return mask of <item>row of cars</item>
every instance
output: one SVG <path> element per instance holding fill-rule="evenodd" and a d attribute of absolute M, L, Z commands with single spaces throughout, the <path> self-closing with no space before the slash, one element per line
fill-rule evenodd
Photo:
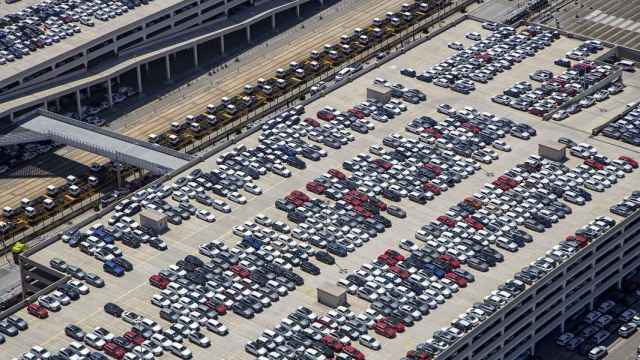
<path fill-rule="evenodd" d="M 640 191 L 634 191 L 632 194 L 626 197 L 620 202 L 612 206 L 610 210 L 612 213 L 622 217 L 627 217 L 631 215 L 640 208 Z"/>
<path fill-rule="evenodd" d="M 149 0 L 96 0 L 92 1 L 60 0 L 55 2 L 47 1 L 28 6 L 21 10 L 13 13 L 9 13 L 0 19 L 0 65 L 15 61 L 29 55 L 37 50 L 60 42 L 81 32 L 80 24 L 86 26 L 94 26 L 94 18 L 105 22 L 130 11 L 143 4 L 148 4 Z"/>
<path fill-rule="evenodd" d="M 430 359 L 451 346 L 479 324 L 485 321 L 501 309 L 508 305 L 530 286 L 538 281 L 574 254 L 580 249 L 615 225 L 615 220 L 605 217 L 600 217 L 577 231 L 575 236 L 569 237 L 556 245 L 544 255 L 515 274 L 514 278 L 505 282 L 483 299 L 451 322 L 451 326 L 435 331 L 432 338 L 418 345 L 416 349 L 407 354 L 408 359 Z M 601 343 L 604 339 L 601 334 L 597 336 Z M 602 358 L 600 357 L 589 357 L 593 360 Z M 562 342 L 570 336 L 564 336 Z M 580 241 L 574 239 L 581 236 Z M 512 337 L 518 337 L 517 333 Z M 599 348 L 593 352 L 599 352 Z"/>
<path fill-rule="evenodd" d="M 561 74 L 555 74 L 549 70 L 538 70 L 530 75 L 531 79 L 540 83 L 535 89 L 532 84 L 526 81 L 519 82 L 504 90 L 502 94 L 494 96 L 492 101 L 521 111 L 525 111 L 538 116 L 544 116 L 548 113 L 554 112 L 551 118 L 556 121 L 560 121 L 575 113 L 606 100 L 612 95 L 622 92 L 624 87 L 621 82 L 610 83 L 592 95 L 585 96 L 578 101 L 571 100 L 603 80 L 615 70 L 613 66 L 600 64 L 589 60 L 582 60 Z"/>
<path fill-rule="evenodd" d="M 551 45 L 559 36 L 558 32 L 547 31 L 535 26 L 531 26 L 517 34 L 514 28 L 504 26 L 496 28 L 484 39 L 476 32 L 468 33 L 464 36 L 476 42 L 469 49 L 465 49 L 460 42 L 449 43 L 448 47 L 459 51 L 456 54 L 418 75 L 413 69 L 402 69 L 401 74 L 416 78 L 421 81 L 430 82 L 438 86 L 448 88 L 460 93 L 468 94 L 476 89 L 476 83 L 486 83 L 492 79 L 500 73 L 510 70 L 516 64 L 531 56 L 535 56 L 537 52 Z"/>
<path fill-rule="evenodd" d="M 637 146 L 640 146 L 640 103 L 633 104 L 630 109 L 626 114 L 615 121 L 609 123 L 602 129 L 601 134 L 605 136 L 616 140 L 620 140 L 629 144 Z"/>
<path fill-rule="evenodd" d="M 384 317 L 371 309 L 364 313 L 357 314 L 347 307 L 341 306 L 324 314 L 317 314 L 307 307 L 301 306 L 281 320 L 279 324 L 272 329 L 268 329 L 262 332 L 258 338 L 249 342 L 245 346 L 245 351 L 260 360 L 287 359 L 320 360 L 328 359 L 365 360 L 365 355 L 355 346 L 356 342 L 363 347 L 376 351 L 381 349 L 380 343 L 372 336 L 367 333 L 380 323 L 384 323 Z"/>

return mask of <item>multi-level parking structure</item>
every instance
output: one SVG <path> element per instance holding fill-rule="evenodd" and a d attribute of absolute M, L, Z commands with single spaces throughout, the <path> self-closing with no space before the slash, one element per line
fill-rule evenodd
<path fill-rule="evenodd" d="M 128 55 L 142 47 L 152 44 L 162 48 L 172 45 L 176 41 L 175 37 L 188 32 L 218 30 L 215 38 L 221 54 L 225 52 L 224 35 L 242 31 L 249 41 L 251 37 L 251 27 L 259 22 L 269 22 L 269 28 L 277 26 L 277 20 L 286 12 L 293 16 L 301 15 L 301 7 L 310 2 L 309 0 L 277 1 L 248 1 L 236 0 L 226 1 L 202 0 L 198 1 L 172 0 L 168 2 L 153 2 L 134 9 L 120 16 L 105 22 L 97 21 L 94 27 L 80 25 L 81 32 L 52 45 L 36 51 L 32 54 L 3 65 L 0 69 L 0 93 L 5 100 L 25 95 L 73 80 L 77 80 L 106 66 L 110 67 L 121 62 L 124 56 Z M 190 47 L 194 52 L 193 57 L 197 63 L 197 43 Z M 0 15 L 7 15 L 12 9 L 1 10 Z M 37 4 L 34 0 L 27 5 Z M 324 0 L 319 1 L 324 6 Z"/>

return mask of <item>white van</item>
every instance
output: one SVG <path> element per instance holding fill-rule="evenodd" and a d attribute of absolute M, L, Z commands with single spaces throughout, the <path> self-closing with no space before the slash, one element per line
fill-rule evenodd
<path fill-rule="evenodd" d="M 16 214 L 17 210 L 8 206 L 3 208 L 3 215 L 6 217 L 10 217 Z"/>
<path fill-rule="evenodd" d="M 341 45 L 341 49 L 343 53 L 348 54 L 350 54 L 352 52 L 352 48 L 348 45 Z"/>
<path fill-rule="evenodd" d="M 329 57 L 334 60 L 336 60 L 340 57 L 339 56 L 338 52 L 337 52 L 333 50 L 329 51 Z"/>
<path fill-rule="evenodd" d="M 276 77 L 281 78 L 285 77 L 286 75 L 286 71 L 284 69 L 280 68 L 279 68 L 277 69 L 276 70 Z"/>
<path fill-rule="evenodd" d="M 160 136 L 156 134 L 152 133 L 148 135 L 148 141 L 151 143 L 158 143 L 160 140 Z"/>
<path fill-rule="evenodd" d="M 206 115 L 208 124 L 210 125 L 214 125 L 217 124 L 218 120 L 217 120 L 216 116 L 212 115 Z"/>
<path fill-rule="evenodd" d="M 262 88 L 263 93 L 267 95 L 268 95 L 272 94 L 273 90 L 271 86 L 267 85 L 264 85 Z"/>
<path fill-rule="evenodd" d="M 37 210 L 34 208 L 29 206 L 24 209 L 27 217 L 32 218 L 36 216 L 37 214 Z"/>
<path fill-rule="evenodd" d="M 50 196 L 56 196 L 59 191 L 59 189 L 53 185 L 48 185 L 47 188 L 47 195 Z"/>
<path fill-rule="evenodd" d="M 353 69 L 349 67 L 346 68 L 341 70 L 335 77 L 335 81 L 341 81 L 348 77 L 350 73 L 351 73 Z"/>
<path fill-rule="evenodd" d="M 94 186 L 98 185 L 99 181 L 99 179 L 97 177 L 93 176 L 89 176 L 87 179 L 89 185 Z"/>
<path fill-rule="evenodd" d="M 52 210 L 56 205 L 54 201 L 50 199 L 44 199 L 43 201 L 43 205 L 45 209 L 50 210 Z"/>
<path fill-rule="evenodd" d="M 80 195 L 81 193 L 81 188 L 75 185 L 71 185 L 68 189 L 68 193 L 72 196 L 76 197 Z"/>
<path fill-rule="evenodd" d="M 372 21 L 373 25 L 376 26 L 381 26 L 383 24 L 383 20 L 379 18 L 374 18 Z"/>
<path fill-rule="evenodd" d="M 285 88 L 287 84 L 286 80 L 282 79 L 277 79 L 276 81 L 276 85 L 280 88 Z"/>
<path fill-rule="evenodd" d="M 301 67 L 299 63 L 294 61 L 295 62 L 290 62 L 289 65 L 290 69 L 295 70 Z"/>
<path fill-rule="evenodd" d="M 315 71 L 316 71 L 320 68 L 320 64 L 316 61 L 311 61 L 309 64 L 311 68 Z"/>
<path fill-rule="evenodd" d="M 68 185 L 72 185 L 76 184 L 78 180 L 77 177 L 73 176 L 74 175 L 70 175 L 66 177 L 66 182 Z"/>
<path fill-rule="evenodd" d="M 340 40 L 341 44 L 346 45 L 344 44 L 349 44 L 351 41 L 351 37 L 348 35 L 342 35 Z"/>
<path fill-rule="evenodd" d="M 325 44 L 324 47 L 324 52 L 327 53 L 328 53 L 334 49 L 332 48 L 334 48 L 332 44 Z"/>
<path fill-rule="evenodd" d="M 236 114 L 237 112 L 238 111 L 236 106 L 232 104 L 227 104 L 226 107 L 227 112 L 232 115 Z"/>
<path fill-rule="evenodd" d="M 22 208 L 26 208 L 27 207 L 32 206 L 32 201 L 27 198 L 23 198 L 22 200 L 21 198 L 21 204 Z"/>
<path fill-rule="evenodd" d="M 231 99 L 230 98 L 225 96 L 221 98 L 221 102 L 225 105 L 229 104 L 231 101 Z"/>
<path fill-rule="evenodd" d="M 310 58 L 314 60 L 318 60 L 320 58 L 320 54 L 319 52 L 314 50 L 315 51 L 311 51 L 310 56 Z"/>
<path fill-rule="evenodd" d="M 359 38 L 359 43 L 363 44 L 364 45 L 368 44 L 369 40 L 368 36 L 364 35 L 361 35 Z"/>
<path fill-rule="evenodd" d="M 190 127 L 191 131 L 198 133 L 199 132 L 203 129 L 202 128 L 199 123 L 194 121 L 190 123 Z"/>
<path fill-rule="evenodd" d="M 301 78 L 303 78 L 305 75 L 304 69 L 300 68 L 295 71 L 295 73 L 296 77 Z"/>
<path fill-rule="evenodd" d="M 244 86 L 244 93 L 248 95 L 252 94 L 254 91 L 254 86 L 250 84 L 248 84 Z"/>
<path fill-rule="evenodd" d="M 170 125 L 171 130 L 175 132 L 180 132 L 178 131 L 182 130 L 183 126 L 181 123 L 177 122 L 172 122 Z"/>
<path fill-rule="evenodd" d="M 392 17 L 390 20 L 391 24 L 394 26 L 398 26 L 402 23 L 401 22 L 400 18 L 396 17 Z"/>
<path fill-rule="evenodd" d="M 207 112 L 210 114 L 214 114 L 216 109 L 216 106 L 212 104 L 208 104 L 207 107 Z"/>
<path fill-rule="evenodd" d="M 168 137 L 170 144 L 175 145 L 179 144 L 180 142 L 180 138 L 177 136 L 172 134 Z"/>

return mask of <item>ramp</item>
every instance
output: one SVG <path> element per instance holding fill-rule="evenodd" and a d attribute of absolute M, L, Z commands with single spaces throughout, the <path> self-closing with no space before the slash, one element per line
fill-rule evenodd
<path fill-rule="evenodd" d="M 24 142 L 30 142 L 36 136 L 41 136 L 40 140 L 50 140 L 84 150 L 110 159 L 114 161 L 125 163 L 140 168 L 145 169 L 155 174 L 164 174 L 182 167 L 192 160 L 192 156 L 178 151 L 125 136 L 121 134 L 85 123 L 54 113 L 41 109 L 18 123 L 19 127 L 13 130 L 2 138 L 7 142 L 25 140 L 29 140 Z"/>

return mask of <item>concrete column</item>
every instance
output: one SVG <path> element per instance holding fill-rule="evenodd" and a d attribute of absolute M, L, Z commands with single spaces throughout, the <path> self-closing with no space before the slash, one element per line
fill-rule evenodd
<path fill-rule="evenodd" d="M 110 108 L 111 108 L 114 106 L 113 101 L 112 87 L 111 83 L 111 79 L 108 79 L 107 82 L 107 92 L 108 100 Z"/>
<path fill-rule="evenodd" d="M 148 63 L 144 63 L 145 71 L 146 72 L 150 71 L 149 70 L 149 63 L 147 62 Z"/>
<path fill-rule="evenodd" d="M 142 82 L 141 67 L 139 64 L 136 68 L 137 72 L 138 91 L 139 94 L 141 94 L 143 90 Z"/>
<path fill-rule="evenodd" d="M 319 0 L 321 5 L 324 6 L 324 0 Z"/>
<path fill-rule="evenodd" d="M 251 43 L 251 32 L 250 25 L 246 27 L 247 42 L 250 43 Z"/>
<path fill-rule="evenodd" d="M 91 86 L 87 87 L 87 96 L 90 97 L 91 97 L 91 87 L 89 87 Z"/>
<path fill-rule="evenodd" d="M 199 67 L 198 52 L 198 47 L 196 43 L 193 48 L 194 61 L 194 65 L 197 69 Z"/>
<path fill-rule="evenodd" d="M 43 108 L 44 110 L 48 110 L 48 101 L 45 100 L 43 104 Z"/>
<path fill-rule="evenodd" d="M 16 113 L 12 112 L 10 114 L 10 120 L 12 123 L 15 119 L 15 114 Z"/>
<path fill-rule="evenodd" d="M 79 89 L 77 90 L 76 91 L 76 101 L 77 111 L 79 118 L 82 118 L 82 109 L 81 98 L 80 89 Z"/>
<path fill-rule="evenodd" d="M 167 81 L 171 81 L 171 69 L 170 54 L 165 57 L 166 69 L 166 73 Z"/>
<path fill-rule="evenodd" d="M 59 112 L 60 108 L 60 99 L 59 97 L 55 99 L 57 111 L 58 110 Z"/>
<path fill-rule="evenodd" d="M 276 14 L 275 13 L 271 16 L 271 20 L 272 28 L 274 31 L 276 28 Z"/>
<path fill-rule="evenodd" d="M 297 17 L 299 18 L 301 17 L 301 13 L 300 6 L 299 4 L 297 5 L 296 6 Z"/>
<path fill-rule="evenodd" d="M 220 39 L 221 43 L 221 53 L 224 54 L 225 52 L 225 46 L 224 35 L 221 35 Z"/>
<path fill-rule="evenodd" d="M 225 15 L 228 16 L 228 0 L 225 0 L 224 3 L 225 11 Z"/>

